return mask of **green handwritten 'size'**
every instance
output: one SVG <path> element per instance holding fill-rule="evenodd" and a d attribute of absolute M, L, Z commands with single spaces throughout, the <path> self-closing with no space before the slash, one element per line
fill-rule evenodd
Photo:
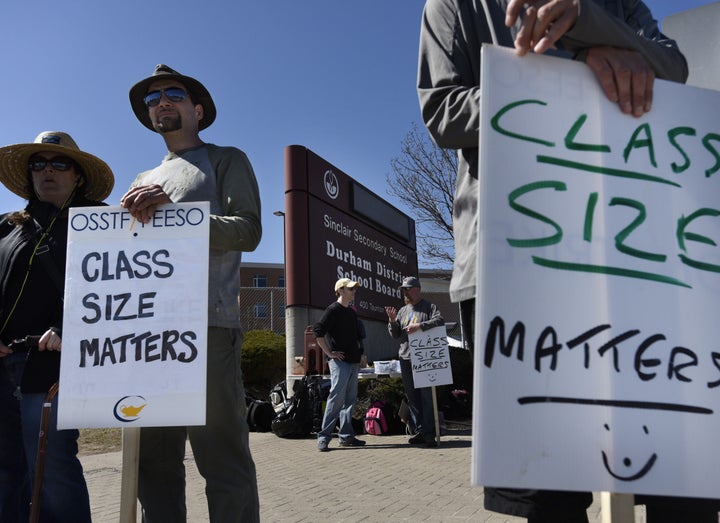
<path fill-rule="evenodd" d="M 511 246 L 521 248 L 535 248 L 559 244 L 563 237 L 563 229 L 555 220 L 517 202 L 521 196 L 540 190 L 567 191 L 566 183 L 558 181 L 541 181 L 527 184 L 517 188 L 508 195 L 509 206 L 519 213 L 548 225 L 554 230 L 553 234 L 543 237 L 522 239 L 512 238 L 506 239 Z M 667 254 L 640 250 L 629 245 L 628 239 L 647 220 L 647 210 L 642 202 L 630 198 L 612 197 L 608 203 L 609 207 L 622 207 L 634 210 L 634 218 L 620 231 L 615 235 L 615 248 L 623 254 L 648 261 L 662 263 L 667 260 Z M 711 208 L 701 208 L 686 217 L 682 216 L 678 219 L 675 234 L 678 246 L 682 252 L 678 256 L 682 263 L 696 269 L 713 272 L 720 272 L 720 265 L 694 259 L 687 255 L 686 241 L 693 241 L 716 247 L 712 239 L 688 229 L 695 220 L 720 217 L 720 210 Z M 536 264 L 556 269 L 607 274 L 649 280 L 674 285 L 689 287 L 686 283 L 665 275 L 616 267 L 582 264 L 545 259 L 534 255 L 533 260 Z M 607 176 L 612 176 L 681 188 L 678 182 L 639 172 L 598 166 L 545 155 L 537 155 L 536 162 Z M 553 142 L 537 137 L 511 131 L 501 126 L 500 119 L 509 112 L 531 104 L 546 106 L 545 102 L 538 100 L 521 100 L 509 104 L 500 109 L 491 120 L 492 128 L 502 135 L 552 148 L 557 145 Z M 631 135 L 623 152 L 623 158 L 626 164 L 632 151 L 646 149 L 650 164 L 656 168 L 655 145 L 649 124 L 643 123 L 638 126 Z M 576 142 L 576 138 L 588 118 L 583 114 L 578 117 L 565 136 L 564 143 L 567 150 L 601 153 L 612 153 L 611 147 L 605 144 L 589 144 Z M 691 127 L 682 126 L 670 129 L 667 133 L 668 141 L 682 157 L 683 163 L 672 162 L 670 168 L 677 174 L 687 171 L 692 160 L 679 142 L 679 137 L 695 137 L 698 133 Z M 707 178 L 720 170 L 720 154 L 714 143 L 720 143 L 720 133 L 707 133 L 700 139 L 703 147 L 715 161 L 703 171 Z M 592 227 L 599 196 L 597 192 L 591 192 L 588 197 L 583 228 L 583 239 L 588 242 L 592 242 Z"/>

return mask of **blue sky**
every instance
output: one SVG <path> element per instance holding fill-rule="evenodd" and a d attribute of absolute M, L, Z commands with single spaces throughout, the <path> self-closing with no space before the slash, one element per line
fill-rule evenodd
<path fill-rule="evenodd" d="M 283 222 L 272 211 L 284 210 L 284 146 L 296 144 L 306 146 L 381 196 L 398 205 L 387 193 L 385 179 L 391 171 L 390 160 L 399 155 L 401 142 L 414 123 L 421 124 L 415 88 L 418 37 L 423 2 L 416 0 L 366 0 L 358 3 L 338 0 L 274 1 L 213 0 L 168 2 L 131 0 L 112 2 L 77 0 L 71 2 L 4 0 L 0 48 L 4 50 L 1 95 L 3 110 L 0 145 L 30 142 L 43 130 L 69 131 L 82 149 L 103 158 L 115 172 L 115 188 L 106 202 L 115 206 L 137 173 L 157 165 L 165 153 L 164 141 L 135 120 L 128 101 L 128 90 L 134 83 L 150 74 L 157 63 L 164 63 L 201 81 L 210 91 L 219 110 L 215 123 L 200 135 L 206 142 L 236 146 L 247 152 L 259 180 L 263 210 L 263 239 L 257 250 L 244 256 L 245 262 L 283 262 Z M 645 0 L 659 21 L 676 12 L 714 2 L 707 0 Z M 24 202 L 0 186 L 0 213 L 23 208 Z"/>

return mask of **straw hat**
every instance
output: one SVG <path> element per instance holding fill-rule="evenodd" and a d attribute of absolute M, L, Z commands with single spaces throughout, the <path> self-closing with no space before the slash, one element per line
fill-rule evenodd
<path fill-rule="evenodd" d="M 12 192 L 27 200 L 31 199 L 33 195 L 30 191 L 31 187 L 28 176 L 29 160 L 33 154 L 44 152 L 56 153 L 70 158 L 79 164 L 84 174 L 83 192 L 89 200 L 102 201 L 111 193 L 114 185 L 114 176 L 109 166 L 103 161 L 95 156 L 80 150 L 76 143 L 69 134 L 57 131 L 46 131 L 39 134 L 33 143 L 11 145 L 0 148 L 0 182 Z"/>
<path fill-rule="evenodd" d="M 156 81 L 165 80 L 175 80 L 182 84 L 189 93 L 193 103 L 203 106 L 203 117 L 199 122 L 199 131 L 211 126 L 216 117 L 216 109 L 209 91 L 197 80 L 188 76 L 182 75 L 165 64 L 160 64 L 155 67 L 152 75 L 136 83 L 129 91 L 130 102 L 135 115 L 142 124 L 149 129 L 156 132 L 149 117 L 148 109 L 144 101 L 150 85 Z"/>

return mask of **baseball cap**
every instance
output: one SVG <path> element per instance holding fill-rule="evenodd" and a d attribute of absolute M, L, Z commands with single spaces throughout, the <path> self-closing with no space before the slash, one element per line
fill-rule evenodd
<path fill-rule="evenodd" d="M 359 283 L 348 278 L 340 278 L 335 284 L 335 292 L 336 292 L 341 288 L 346 287 L 351 288 L 355 287 L 359 287 L 360 285 Z"/>
<path fill-rule="evenodd" d="M 400 287 L 402 288 L 421 287 L 420 280 L 416 277 L 410 276 L 404 278 L 401 286 Z"/>

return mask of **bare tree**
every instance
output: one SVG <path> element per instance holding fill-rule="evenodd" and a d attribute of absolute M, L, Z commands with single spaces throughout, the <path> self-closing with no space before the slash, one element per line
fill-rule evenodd
<path fill-rule="evenodd" d="M 457 166 L 457 156 L 454 150 L 440 148 L 432 140 L 425 129 L 414 123 L 401 144 L 401 156 L 391 159 L 392 174 L 387 175 L 388 193 L 399 199 L 416 221 L 416 232 L 419 252 L 428 264 L 440 266 L 452 266 L 454 255 L 452 215 Z"/>

